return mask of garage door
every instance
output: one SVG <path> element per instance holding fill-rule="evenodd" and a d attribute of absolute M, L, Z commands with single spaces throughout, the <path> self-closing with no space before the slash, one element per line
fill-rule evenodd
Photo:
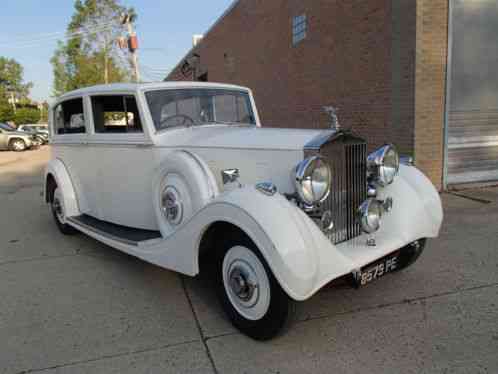
<path fill-rule="evenodd" d="M 450 0 L 450 39 L 448 72 L 446 164 L 446 184 L 452 184 L 498 180 L 498 0 Z"/>

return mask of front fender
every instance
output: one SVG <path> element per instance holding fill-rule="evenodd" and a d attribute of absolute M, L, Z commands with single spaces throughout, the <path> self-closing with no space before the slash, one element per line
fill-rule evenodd
<path fill-rule="evenodd" d="M 335 278 L 345 274 L 352 269 L 351 261 L 335 250 L 333 246 L 312 221 L 298 208 L 281 195 L 267 196 L 258 191 L 252 186 L 246 186 L 223 194 L 209 204 L 186 225 L 202 234 L 213 223 L 222 221 L 231 223 L 245 232 L 254 242 L 265 258 L 279 283 L 289 296 L 296 300 L 303 300 L 309 297 L 318 282 L 321 275 L 321 264 L 326 260 L 328 276 Z M 334 254 L 332 262 L 330 256 L 323 256 L 328 252 Z M 197 265 L 195 273 L 199 272 Z M 197 244 L 201 241 L 199 236 Z"/>
<path fill-rule="evenodd" d="M 400 174 L 393 184 L 379 191 L 379 199 L 392 197 L 394 201 L 393 210 L 383 217 L 381 229 L 374 235 L 377 245 L 373 247 L 367 245 L 368 236 L 364 235 L 344 243 L 334 245 L 305 213 L 281 195 L 267 196 L 259 192 L 252 186 L 241 188 L 221 195 L 204 209 L 198 218 L 209 221 L 227 221 L 241 228 L 256 243 L 283 289 L 295 300 L 304 300 L 310 297 L 328 282 L 350 273 L 419 239 L 437 237 L 443 220 L 443 211 L 439 194 L 427 177 L 415 168 L 402 165 L 400 169 Z"/>
<path fill-rule="evenodd" d="M 278 282 L 291 298 L 300 301 L 310 297 L 328 282 L 354 271 L 418 239 L 437 236 L 442 222 L 442 208 L 438 193 L 427 178 L 415 168 L 401 167 L 400 174 L 393 184 L 379 191 L 379 197 L 392 197 L 394 201 L 393 211 L 383 217 L 382 227 L 375 235 L 377 245 L 373 247 L 367 245 L 368 236 L 364 235 L 346 242 L 334 245 L 305 213 L 281 195 L 268 196 L 256 190 L 255 186 L 246 186 L 222 193 L 210 201 L 171 235 L 160 240 L 143 243 L 129 252 L 157 265 L 193 276 L 199 273 L 199 249 L 203 236 L 212 224 L 219 222 L 228 222 L 238 227 L 250 237 L 265 258 Z"/>
<path fill-rule="evenodd" d="M 381 200 L 392 196 L 394 205 L 392 212 L 384 217 L 382 227 L 378 235 L 389 232 L 401 238 L 405 241 L 411 241 L 422 238 L 433 238 L 438 236 L 443 220 L 443 212 L 441 200 L 438 192 L 428 178 L 420 171 L 416 168 L 411 166 L 401 165 L 399 174 L 394 183 L 380 190 L 378 196 Z"/>

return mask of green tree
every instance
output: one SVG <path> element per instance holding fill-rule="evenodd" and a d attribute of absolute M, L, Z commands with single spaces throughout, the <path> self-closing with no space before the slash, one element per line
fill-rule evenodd
<path fill-rule="evenodd" d="M 7 101 L 7 100 L 0 98 L 0 122 L 4 123 L 9 121 L 13 121 L 14 119 L 14 112 L 12 107 Z"/>
<path fill-rule="evenodd" d="M 119 0 L 76 0 L 74 6 L 75 10 L 67 29 L 67 39 L 66 43 L 60 42 L 51 60 L 54 74 L 54 95 L 58 96 L 68 91 L 97 84 L 129 81 L 131 77 L 131 66 L 127 55 L 118 46 L 117 40 L 125 31 L 121 22 L 123 14 L 128 13 L 134 14 L 134 10 L 126 8 L 119 4 Z"/>
<path fill-rule="evenodd" d="M 43 102 L 41 106 L 40 114 L 40 118 L 39 122 L 42 123 L 48 123 L 48 114 L 49 106 L 47 102 Z"/>
<path fill-rule="evenodd" d="M 16 110 L 13 120 L 16 125 L 18 126 L 22 124 L 31 124 L 38 123 L 40 120 L 40 111 L 36 108 L 24 107 Z"/>
<path fill-rule="evenodd" d="M 27 98 L 32 87 L 32 83 L 25 83 L 23 78 L 24 70 L 22 66 L 15 60 L 0 56 L 0 101 L 7 101 L 12 96 L 18 99 Z"/>

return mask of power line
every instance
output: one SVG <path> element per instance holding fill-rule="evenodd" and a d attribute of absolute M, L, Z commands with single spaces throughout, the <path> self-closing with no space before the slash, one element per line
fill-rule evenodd
<path fill-rule="evenodd" d="M 85 31 L 83 27 L 79 27 L 79 30 L 68 32 L 68 30 L 54 32 L 41 34 L 32 35 L 25 35 L 20 38 L 16 38 L 19 43 L 30 42 L 34 40 L 38 40 L 51 39 L 56 38 L 60 36 L 69 36 L 72 34 L 77 34 Z M 111 21 L 91 26 L 90 29 L 92 29 L 110 26 L 117 23 L 114 21 Z M 9 42 L 5 42 L 2 44 L 10 43 L 13 41 L 9 39 Z M 14 37 L 14 41 L 16 41 L 15 39 Z"/>
<path fill-rule="evenodd" d="M 169 72 L 173 69 L 165 68 L 157 68 L 153 67 L 143 64 L 142 65 L 142 66 L 150 71 L 161 73 L 165 72 Z"/>
<path fill-rule="evenodd" d="M 81 30 L 70 33 L 65 32 L 65 35 L 62 31 L 60 34 L 56 35 L 41 37 L 36 37 L 15 43 L 9 42 L 0 43 L 0 47 L 21 48 L 25 48 L 35 46 L 42 42 L 48 42 L 48 41 L 64 39 L 67 40 L 79 36 L 89 35 L 110 30 L 116 25 L 115 22 L 109 22 L 85 29 L 81 29 Z"/>
<path fill-rule="evenodd" d="M 148 79 L 143 81 L 153 81 L 151 82 L 163 81 L 165 77 L 165 75 L 155 75 L 145 70 L 141 69 L 142 76 Z"/>
<path fill-rule="evenodd" d="M 157 79 L 164 79 L 165 76 L 169 75 L 170 71 L 158 72 L 152 71 L 146 68 L 143 68 L 142 66 L 142 71 L 146 72 L 149 77 L 153 77 Z"/>

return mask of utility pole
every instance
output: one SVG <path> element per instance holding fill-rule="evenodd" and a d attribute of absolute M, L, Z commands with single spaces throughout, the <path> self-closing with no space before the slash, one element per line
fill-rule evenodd
<path fill-rule="evenodd" d="M 105 84 L 107 84 L 109 83 L 109 79 L 108 64 L 109 66 L 108 60 L 108 56 L 107 43 L 104 47 L 104 80 Z"/>
<path fill-rule="evenodd" d="M 16 107 L 16 103 L 15 101 L 16 99 L 13 91 L 10 92 L 11 96 L 11 100 L 13 108 L 14 113 L 16 113 L 17 108 Z"/>
<path fill-rule="evenodd" d="M 128 48 L 131 54 L 131 59 L 134 71 L 134 75 L 136 83 L 140 82 L 140 74 L 138 62 L 138 52 L 137 54 L 138 46 L 138 42 L 136 34 L 133 27 L 134 16 L 129 14 L 124 14 L 122 24 L 127 26 L 128 36 Z"/>

